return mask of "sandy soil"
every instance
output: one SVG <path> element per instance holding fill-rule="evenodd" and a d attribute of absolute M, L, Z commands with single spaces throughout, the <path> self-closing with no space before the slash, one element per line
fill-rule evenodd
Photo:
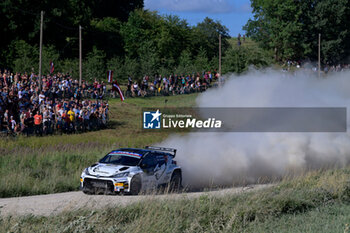
<path fill-rule="evenodd" d="M 0 198 L 0 216 L 19 215 L 26 215 L 30 214 L 48 216 L 57 214 L 62 212 L 83 209 L 97 209 L 109 206 L 123 206 L 137 202 L 158 199 L 194 198 L 205 194 L 218 196 L 228 194 L 247 192 L 264 188 L 270 186 L 265 184 L 266 185 L 257 185 L 246 187 L 241 187 L 217 190 L 218 191 L 202 192 L 193 192 L 177 194 L 147 195 L 132 196 L 94 195 L 86 195 L 81 192 L 69 192 L 53 194 L 21 197 L 9 198 Z"/>

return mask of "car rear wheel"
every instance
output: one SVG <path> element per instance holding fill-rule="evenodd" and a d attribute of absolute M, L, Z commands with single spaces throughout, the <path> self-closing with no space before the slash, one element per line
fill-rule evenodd
<path fill-rule="evenodd" d="M 133 195 L 138 195 L 140 193 L 141 189 L 141 181 L 140 176 L 136 175 L 138 176 L 133 177 L 130 183 L 131 183 L 130 186 L 130 194 Z"/>
<path fill-rule="evenodd" d="M 177 171 L 175 171 L 172 176 L 169 184 L 169 191 L 172 192 L 178 192 L 181 190 L 182 184 L 181 186 L 182 178 L 181 173 Z"/>

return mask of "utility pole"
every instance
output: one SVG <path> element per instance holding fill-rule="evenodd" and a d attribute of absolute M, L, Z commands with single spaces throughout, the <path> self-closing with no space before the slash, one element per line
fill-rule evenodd
<path fill-rule="evenodd" d="M 221 75 L 221 34 L 219 34 L 219 76 L 220 74 L 219 78 Z"/>
<path fill-rule="evenodd" d="M 82 28 L 80 24 L 79 26 L 79 87 L 81 87 L 82 77 L 82 37 L 81 32 Z"/>
<path fill-rule="evenodd" d="M 318 77 L 320 77 L 321 65 L 321 45 L 320 47 L 321 41 L 321 35 L 319 32 L 318 43 Z"/>
<path fill-rule="evenodd" d="M 40 47 L 39 52 L 39 88 L 41 91 L 41 87 L 42 71 L 42 51 L 43 35 L 43 16 L 44 12 L 42 10 L 41 12 L 41 16 L 40 33 L 40 42 L 39 49 Z"/>

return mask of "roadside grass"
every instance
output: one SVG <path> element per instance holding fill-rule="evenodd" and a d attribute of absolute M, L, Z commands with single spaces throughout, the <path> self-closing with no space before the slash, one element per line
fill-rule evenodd
<path fill-rule="evenodd" d="M 142 147 L 164 140 L 169 134 L 165 132 L 146 132 L 141 130 L 141 118 L 142 114 L 141 109 L 145 107 L 186 107 L 195 106 L 195 101 L 197 94 L 170 96 L 164 97 L 132 98 L 126 99 L 123 103 L 118 99 L 113 99 L 109 101 L 110 109 L 110 127 L 107 129 L 79 134 L 46 136 L 42 137 L 31 137 L 21 136 L 14 138 L 0 138 L 0 197 L 6 197 L 42 194 L 78 190 L 79 184 L 79 177 L 83 169 L 95 162 L 113 149 L 121 147 Z"/>
<path fill-rule="evenodd" d="M 48 217 L 35 216 L 31 215 L 20 217 L 6 217 L 0 218 L 0 232 L 120 232 L 263 232 L 349 232 L 350 216 L 350 167 L 339 169 L 314 171 L 295 178 L 286 178 L 274 186 L 256 191 L 237 194 L 227 194 L 223 196 L 214 196 L 210 194 L 205 194 L 197 198 L 189 199 L 184 196 L 177 199 L 168 199 L 144 201 L 136 203 L 123 207 L 113 206 L 99 210 L 79 210 Z"/>

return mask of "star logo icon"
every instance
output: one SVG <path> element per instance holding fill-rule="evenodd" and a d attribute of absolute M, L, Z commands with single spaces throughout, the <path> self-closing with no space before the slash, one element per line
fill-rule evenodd
<path fill-rule="evenodd" d="M 143 128 L 146 129 L 160 129 L 161 127 L 161 117 L 162 113 L 158 110 L 156 111 L 147 111 L 143 112 Z"/>
<path fill-rule="evenodd" d="M 153 122 L 155 120 L 159 121 L 159 116 L 160 118 L 161 114 L 159 111 L 159 108 L 156 112 L 151 114 L 152 115 L 152 119 L 151 122 Z"/>

